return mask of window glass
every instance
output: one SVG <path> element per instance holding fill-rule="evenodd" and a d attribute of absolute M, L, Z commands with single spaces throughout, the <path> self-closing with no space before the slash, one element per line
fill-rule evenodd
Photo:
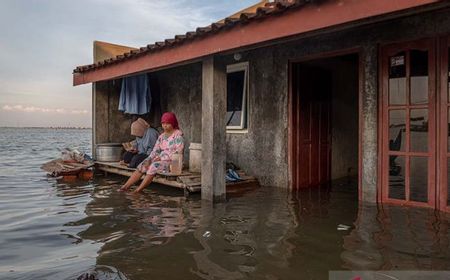
<path fill-rule="evenodd" d="M 406 138 L 405 140 L 406 122 L 406 110 L 390 110 L 389 113 L 389 151 L 405 151 L 405 144 Z"/>
<path fill-rule="evenodd" d="M 247 87 L 248 73 L 246 65 L 231 65 L 233 70 L 227 73 L 227 104 L 226 123 L 227 129 L 243 129 L 247 127 L 247 106 L 248 106 L 246 101 L 247 97 Z"/>
<path fill-rule="evenodd" d="M 420 202 L 428 202 L 428 157 L 411 157 L 410 160 L 410 200 Z"/>
<path fill-rule="evenodd" d="M 410 141 L 411 145 L 410 150 L 414 152 L 428 152 L 428 109 L 412 109 L 410 112 Z"/>
<path fill-rule="evenodd" d="M 406 104 L 406 59 L 405 52 L 401 52 L 393 56 L 389 57 L 389 105 L 402 105 Z"/>
<path fill-rule="evenodd" d="M 241 71 L 237 72 L 229 73 L 227 75 L 227 117 L 226 115 L 227 126 L 240 126 L 242 120 L 243 114 L 243 101 L 244 91 L 245 71 Z"/>
<path fill-rule="evenodd" d="M 424 104 L 428 103 L 428 51 L 411 50 L 410 55 L 410 82 L 411 104 Z"/>
<path fill-rule="evenodd" d="M 389 190 L 388 197 L 394 199 L 400 199 L 405 200 L 405 157 L 401 156 L 391 155 L 389 158 Z"/>

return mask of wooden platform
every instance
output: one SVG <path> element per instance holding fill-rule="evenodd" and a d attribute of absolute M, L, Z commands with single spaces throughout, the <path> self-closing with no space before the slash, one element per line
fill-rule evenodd
<path fill-rule="evenodd" d="M 183 190 L 185 195 L 187 196 L 192 193 L 197 193 L 201 192 L 201 173 L 192 173 L 184 170 L 181 175 L 161 174 L 157 174 L 153 180 L 153 182 Z M 253 176 L 248 176 L 241 171 L 236 171 L 242 179 L 242 181 L 226 183 L 227 194 L 233 194 L 259 187 L 258 181 Z M 129 177 L 136 170 L 133 168 L 129 168 L 116 162 L 97 162 L 95 164 L 95 169 L 109 173 L 121 175 Z"/>

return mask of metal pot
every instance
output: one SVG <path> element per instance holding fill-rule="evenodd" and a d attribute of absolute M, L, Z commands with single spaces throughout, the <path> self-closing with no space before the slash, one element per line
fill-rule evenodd
<path fill-rule="evenodd" d="M 96 147 L 96 159 L 97 161 L 108 162 L 116 162 L 121 160 L 122 158 L 122 153 L 123 149 L 122 144 L 118 143 L 103 143 L 101 144 L 97 144 Z"/>

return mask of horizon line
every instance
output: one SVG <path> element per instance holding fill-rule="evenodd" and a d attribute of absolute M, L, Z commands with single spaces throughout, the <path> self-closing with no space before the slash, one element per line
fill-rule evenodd
<path fill-rule="evenodd" d="M 84 126 L 0 126 L 0 128 L 42 128 L 59 129 L 92 129 L 92 127 Z"/>

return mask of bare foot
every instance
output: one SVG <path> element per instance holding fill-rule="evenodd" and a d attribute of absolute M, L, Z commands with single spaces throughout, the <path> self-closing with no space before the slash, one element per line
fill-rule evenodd
<path fill-rule="evenodd" d="M 129 187 L 128 187 L 124 185 L 125 186 L 123 186 L 117 191 L 121 192 L 125 192 L 129 190 L 131 188 Z"/>

